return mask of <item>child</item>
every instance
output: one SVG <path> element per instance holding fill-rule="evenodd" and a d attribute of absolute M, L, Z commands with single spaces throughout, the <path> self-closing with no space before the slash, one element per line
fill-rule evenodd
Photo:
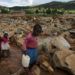
<path fill-rule="evenodd" d="M 28 69 L 29 67 L 29 72 L 30 74 L 29 75 L 33 74 L 30 72 L 32 68 L 36 63 L 38 55 L 38 51 L 37 48 L 38 44 L 37 37 L 41 34 L 42 30 L 42 27 L 38 24 L 36 24 L 33 28 L 33 32 L 28 34 L 24 40 L 23 49 L 26 54 L 30 57 L 30 61 L 29 65 Z"/>
<path fill-rule="evenodd" d="M 9 33 L 5 32 L 2 38 L 1 46 L 2 56 L 3 57 L 8 57 L 10 53 L 9 52 L 9 41 L 8 34 Z"/>

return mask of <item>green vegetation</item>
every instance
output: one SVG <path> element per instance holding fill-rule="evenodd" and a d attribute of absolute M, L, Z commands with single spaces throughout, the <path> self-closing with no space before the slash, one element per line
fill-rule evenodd
<path fill-rule="evenodd" d="M 64 14 L 65 12 L 65 10 L 63 9 L 57 9 L 45 8 L 30 8 L 25 10 L 26 14 L 34 14 L 38 15 L 36 14 L 41 15 L 46 15 L 59 14 Z"/>
<path fill-rule="evenodd" d="M 65 13 L 74 14 L 75 14 L 75 10 L 66 10 Z"/>
<path fill-rule="evenodd" d="M 6 14 L 10 13 L 10 12 L 9 8 L 1 8 L 0 11 L 0 13 Z"/>
<path fill-rule="evenodd" d="M 45 16 L 50 15 L 55 15 L 62 14 L 60 15 L 65 14 L 75 14 L 75 1 L 65 2 L 58 2 L 54 1 L 49 3 L 48 3 L 36 6 L 30 7 L 26 6 L 28 7 L 22 7 L 18 6 L 20 7 L 17 6 L 9 8 L 5 7 L 0 7 L 0 13 L 9 13 L 13 11 L 13 12 L 16 11 L 20 11 L 18 12 L 22 11 L 26 13 L 26 14 L 35 15 L 41 15 Z"/>

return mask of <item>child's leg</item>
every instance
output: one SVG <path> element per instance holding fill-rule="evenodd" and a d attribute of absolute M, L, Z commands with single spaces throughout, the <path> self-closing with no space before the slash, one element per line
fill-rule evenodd
<path fill-rule="evenodd" d="M 35 75 L 33 69 L 33 68 L 36 63 L 36 61 L 34 62 L 33 63 L 29 65 L 29 71 L 28 75 Z"/>
<path fill-rule="evenodd" d="M 2 56 L 1 48 L 0 51 L 0 60 Z"/>
<path fill-rule="evenodd" d="M 4 57 L 5 57 L 5 50 L 2 50 L 1 52 L 1 56 Z"/>
<path fill-rule="evenodd" d="M 0 50 L 0 58 L 1 56 L 1 48 Z"/>
<path fill-rule="evenodd" d="M 34 62 L 33 63 L 29 65 L 29 70 L 31 70 L 36 63 L 36 61 Z"/>
<path fill-rule="evenodd" d="M 7 57 L 10 56 L 10 52 L 8 48 L 7 53 Z"/>
<path fill-rule="evenodd" d="M 23 69 L 21 73 L 19 74 L 22 75 L 28 75 L 29 69 L 24 67 L 23 67 Z"/>
<path fill-rule="evenodd" d="M 7 57 L 7 51 L 5 49 L 4 53 L 4 57 Z"/>
<path fill-rule="evenodd" d="M 8 57 L 9 53 L 9 50 L 2 50 L 1 55 L 2 53 L 2 57 L 6 57 L 4 58 Z"/>
<path fill-rule="evenodd" d="M 5 50 L 4 55 L 5 57 L 9 57 L 10 53 L 9 50 Z"/>

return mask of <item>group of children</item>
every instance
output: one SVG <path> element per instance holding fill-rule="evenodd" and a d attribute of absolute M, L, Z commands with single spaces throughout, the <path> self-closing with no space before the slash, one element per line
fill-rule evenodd
<path fill-rule="evenodd" d="M 27 67 L 28 69 L 28 75 L 32 75 L 31 70 L 32 68 L 35 64 L 37 60 L 38 54 L 38 50 L 37 49 L 38 43 L 37 39 L 39 38 L 37 38 L 42 32 L 42 27 L 38 24 L 36 24 L 35 26 L 34 24 L 33 31 L 26 36 L 24 40 L 23 47 L 22 46 L 23 52 L 22 50 L 23 54 L 27 54 L 30 58 L 30 60 L 29 67 Z M 9 47 L 9 42 L 8 33 L 4 33 L 3 37 L 0 37 L 0 57 L 8 57 L 10 53 L 9 49 L 10 45 Z M 23 66 L 25 70 L 27 68 Z"/>

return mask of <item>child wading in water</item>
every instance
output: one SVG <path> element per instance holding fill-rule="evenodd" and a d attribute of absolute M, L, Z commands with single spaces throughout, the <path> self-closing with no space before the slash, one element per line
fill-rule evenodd
<path fill-rule="evenodd" d="M 32 71 L 32 68 L 36 63 L 38 55 L 38 50 L 37 49 L 38 43 L 37 38 L 42 32 L 42 27 L 38 24 L 36 24 L 33 28 L 33 29 L 32 33 L 30 33 L 25 37 L 23 45 L 23 52 L 29 56 L 30 57 L 30 61 L 28 69 L 30 69 L 28 71 L 28 75 L 33 75 L 31 69 Z M 24 66 L 24 68 L 25 68 L 25 67 Z"/>

